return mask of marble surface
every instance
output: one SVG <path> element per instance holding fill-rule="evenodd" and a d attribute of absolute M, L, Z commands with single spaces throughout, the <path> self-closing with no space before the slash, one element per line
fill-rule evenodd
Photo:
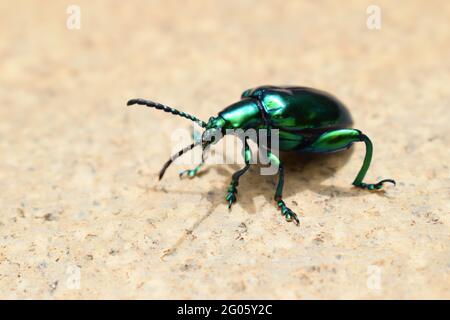
<path fill-rule="evenodd" d="M 367 8 L 373 1 L 240 1 L 73 1 L 81 10 L 81 29 L 67 29 L 67 2 L 1 1 L 0 6 L 0 273 L 0 299 L 173 298 L 276 298 L 298 299 L 319 298 L 450 298 L 450 178 L 449 174 L 450 114 L 450 51 L 449 4 L 443 1 L 377 1 L 382 17 L 380 30 L 367 29 Z M 187 165 L 173 166 L 160 183 L 156 175 L 171 153 L 171 134 L 176 128 L 190 129 L 189 122 L 162 112 L 124 106 L 129 98 L 145 97 L 176 106 L 205 119 L 236 100 L 244 89 L 263 84 L 292 84 L 316 87 L 333 93 L 350 107 L 357 127 L 372 137 L 376 151 L 367 179 L 395 178 L 398 186 L 374 193 L 353 189 L 351 185 L 364 156 L 364 145 L 355 145 L 352 151 L 323 157 L 292 157 L 287 160 L 285 194 L 288 205 L 300 215 L 301 227 L 285 222 L 273 204 L 274 176 L 260 176 L 257 167 L 241 179 L 238 202 L 230 212 L 223 198 L 235 165 L 209 165 L 201 177 L 181 181 L 176 173 Z"/>

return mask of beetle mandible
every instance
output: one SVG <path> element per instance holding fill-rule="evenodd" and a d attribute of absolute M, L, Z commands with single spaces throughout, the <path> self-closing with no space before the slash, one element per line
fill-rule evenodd
<path fill-rule="evenodd" d="M 211 117 L 207 123 L 191 115 L 162 104 L 142 99 L 133 99 L 128 101 L 127 105 L 142 105 L 154 108 L 180 116 L 196 122 L 205 129 L 200 140 L 189 145 L 172 156 L 164 165 L 159 174 L 161 180 L 166 170 L 176 158 L 197 146 L 202 145 L 202 162 L 193 169 L 182 171 L 180 177 L 185 173 L 190 177 L 194 177 L 204 162 L 204 153 L 210 145 L 217 143 L 219 139 L 212 139 L 219 132 L 221 137 L 230 129 L 266 129 L 268 133 L 272 129 L 278 129 L 279 139 L 279 150 L 284 151 L 296 151 L 314 153 L 324 153 L 340 151 L 347 149 L 355 142 L 365 142 L 366 151 L 362 166 L 353 182 L 354 186 L 370 190 L 378 190 L 382 188 L 383 183 L 389 182 L 395 185 L 395 181 L 391 179 L 385 179 L 375 183 L 365 183 L 363 180 L 370 166 L 373 150 L 373 146 L 371 140 L 359 130 L 351 128 L 353 123 L 350 113 L 344 105 L 338 99 L 326 92 L 306 87 L 276 86 L 260 86 L 243 92 L 239 101 L 230 105 L 218 113 L 217 117 Z M 277 156 L 271 152 L 270 143 L 263 145 L 256 140 L 258 147 L 266 150 L 269 161 L 277 167 L 279 176 L 274 198 L 278 207 L 287 221 L 294 221 L 298 226 L 299 222 L 297 215 L 288 208 L 283 200 L 282 194 L 284 183 L 284 171 L 283 164 Z M 243 151 L 245 166 L 233 174 L 226 196 L 229 207 L 236 201 L 237 188 L 240 178 L 250 167 L 251 154 L 247 138 L 243 137 Z"/>

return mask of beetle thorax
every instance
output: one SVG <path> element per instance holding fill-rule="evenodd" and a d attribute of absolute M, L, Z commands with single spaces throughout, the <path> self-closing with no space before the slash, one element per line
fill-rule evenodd
<path fill-rule="evenodd" d="M 262 120 L 259 107 L 257 101 L 252 98 L 245 98 L 227 107 L 219 113 L 219 117 L 217 118 L 222 118 L 225 122 L 223 126 L 227 129 L 242 129 L 255 128 L 261 124 Z"/>

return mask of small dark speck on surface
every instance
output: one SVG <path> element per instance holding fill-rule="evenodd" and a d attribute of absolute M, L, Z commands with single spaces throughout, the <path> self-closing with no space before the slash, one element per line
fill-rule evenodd
<path fill-rule="evenodd" d="M 167 189 L 165 187 L 161 187 L 160 190 L 164 193 L 168 193 Z"/>
<path fill-rule="evenodd" d="M 25 214 L 24 209 L 20 208 L 17 208 L 17 212 L 18 214 L 21 218 L 25 218 Z"/>
<path fill-rule="evenodd" d="M 207 194 L 207 199 L 208 201 L 212 201 L 214 199 L 215 195 L 216 194 L 212 191 L 209 191 Z"/>
<path fill-rule="evenodd" d="M 52 213 L 48 213 L 46 214 L 45 214 L 43 218 L 44 218 L 45 221 L 55 221 L 57 220 L 57 216 Z"/>
<path fill-rule="evenodd" d="M 235 239 L 238 240 L 243 241 L 244 239 L 244 237 L 242 236 L 246 234 L 248 229 L 246 224 L 244 222 L 240 223 L 237 230 L 236 229 L 237 235 Z"/>
<path fill-rule="evenodd" d="M 425 214 L 429 211 L 431 207 L 426 205 L 424 206 L 418 206 L 414 208 L 413 209 L 411 213 L 412 215 L 420 217 Z"/>
<path fill-rule="evenodd" d="M 319 245 L 323 243 L 324 243 L 324 241 L 323 234 L 319 233 L 320 234 L 317 234 L 313 241 L 314 241 L 315 244 Z"/>
<path fill-rule="evenodd" d="M 50 285 L 50 293 L 52 293 L 57 289 L 59 281 L 56 281 L 51 284 Z"/>
<path fill-rule="evenodd" d="M 119 252 L 119 250 L 111 249 L 109 252 L 110 255 L 114 256 L 118 254 Z"/>

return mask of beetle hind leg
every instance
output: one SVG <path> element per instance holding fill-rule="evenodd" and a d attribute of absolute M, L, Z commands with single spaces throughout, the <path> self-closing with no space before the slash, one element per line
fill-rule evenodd
<path fill-rule="evenodd" d="M 353 183 L 354 186 L 370 190 L 377 190 L 381 189 L 384 183 L 391 183 L 395 185 L 395 181 L 391 179 L 385 179 L 375 183 L 365 183 L 363 180 L 370 166 L 373 152 L 373 147 L 372 143 L 368 137 L 360 131 L 355 129 L 340 129 L 328 131 L 319 136 L 305 151 L 318 152 L 331 152 L 349 148 L 353 142 L 364 142 L 366 146 L 366 152 L 363 164 Z"/>
<path fill-rule="evenodd" d="M 354 186 L 365 189 L 372 190 L 380 190 L 384 183 L 392 183 L 395 187 L 396 183 L 394 179 L 384 179 L 374 184 L 370 183 L 365 183 L 361 180 L 363 180 L 368 170 L 370 165 L 373 152 L 373 146 L 371 140 L 364 134 L 360 133 L 359 140 L 364 142 L 366 146 L 366 152 L 363 164 L 358 174 L 353 183 Z"/>

